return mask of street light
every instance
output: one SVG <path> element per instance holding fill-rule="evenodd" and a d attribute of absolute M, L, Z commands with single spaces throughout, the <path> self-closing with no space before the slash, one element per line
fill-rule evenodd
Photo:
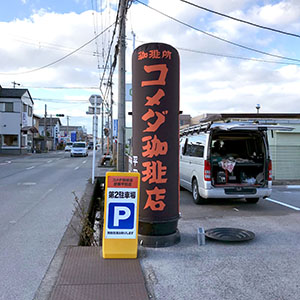
<path fill-rule="evenodd" d="M 257 114 L 259 114 L 259 111 L 261 107 L 260 104 L 256 104 Z"/>

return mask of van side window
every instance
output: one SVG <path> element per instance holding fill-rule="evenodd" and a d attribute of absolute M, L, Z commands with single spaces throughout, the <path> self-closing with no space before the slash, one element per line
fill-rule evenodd
<path fill-rule="evenodd" d="M 187 152 L 187 145 L 188 139 L 182 139 L 184 140 L 180 142 L 180 144 L 182 148 L 182 155 L 188 155 Z"/>
<path fill-rule="evenodd" d="M 204 144 L 199 136 L 193 136 L 188 138 L 186 153 L 185 155 L 191 156 L 194 157 L 203 157 L 204 155 Z"/>

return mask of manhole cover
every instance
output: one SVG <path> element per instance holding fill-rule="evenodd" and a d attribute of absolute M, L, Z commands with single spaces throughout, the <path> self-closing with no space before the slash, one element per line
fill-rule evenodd
<path fill-rule="evenodd" d="M 236 242 L 252 240 L 255 236 L 253 232 L 242 229 L 234 228 L 212 228 L 205 231 L 205 233 L 206 237 L 217 240 L 221 241 L 230 242 Z"/>

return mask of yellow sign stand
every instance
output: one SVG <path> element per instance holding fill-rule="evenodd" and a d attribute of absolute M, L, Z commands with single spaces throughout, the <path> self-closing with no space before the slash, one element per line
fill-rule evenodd
<path fill-rule="evenodd" d="M 137 258 L 138 238 L 138 219 L 139 205 L 140 183 L 140 173 L 120 172 L 106 172 L 105 197 L 103 239 L 102 252 L 103 258 Z"/>

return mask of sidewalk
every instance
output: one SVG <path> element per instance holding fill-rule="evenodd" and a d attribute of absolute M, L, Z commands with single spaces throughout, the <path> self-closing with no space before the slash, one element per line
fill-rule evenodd
<path fill-rule="evenodd" d="M 67 251 L 54 289 L 51 296 L 50 300 L 93 300 L 97 299 L 106 300 L 129 299 L 134 300 L 139 300 L 148 299 L 147 292 L 145 287 L 143 273 L 138 259 L 125 259 L 115 260 L 102 258 L 102 251 L 100 247 L 70 247 Z"/>

